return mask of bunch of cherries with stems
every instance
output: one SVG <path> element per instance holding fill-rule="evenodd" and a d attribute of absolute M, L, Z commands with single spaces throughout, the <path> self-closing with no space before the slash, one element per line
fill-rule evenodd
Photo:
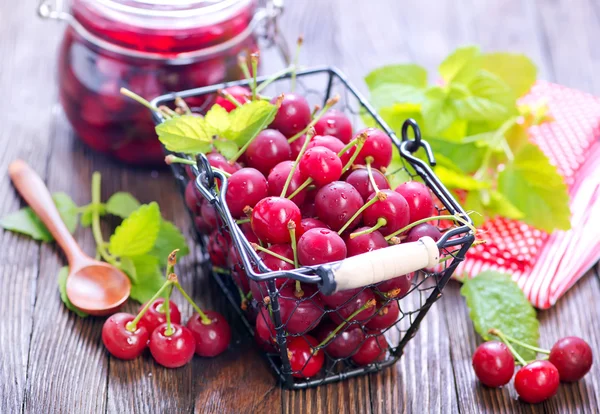
<path fill-rule="evenodd" d="M 102 340 L 110 354 L 120 359 L 129 360 L 137 358 L 147 347 L 157 363 L 168 368 L 178 368 L 188 363 L 195 353 L 203 357 L 214 357 L 225 351 L 229 345 L 231 338 L 231 330 L 225 318 L 215 311 L 203 311 L 198 307 L 181 286 L 174 272 L 177 249 L 169 255 L 167 269 L 167 280 L 163 285 L 147 303 L 141 306 L 137 315 L 120 312 L 112 315 L 105 321 L 102 331 Z M 176 304 L 169 299 L 174 288 L 178 289 L 186 300 L 191 304 L 195 311 L 184 327 L 181 323 L 181 314 Z"/>
<path fill-rule="evenodd" d="M 466 225 L 464 217 L 453 215 L 436 215 L 434 198 L 428 188 L 418 181 L 409 181 L 392 190 L 386 174 L 392 159 L 393 143 L 384 131 L 371 127 L 354 132 L 351 122 L 344 113 L 333 108 L 340 99 L 336 96 L 328 100 L 322 108 L 311 108 L 305 97 L 295 92 L 295 71 L 291 72 L 291 91 L 270 100 L 279 108 L 269 127 L 255 134 L 234 156 L 227 158 L 216 150 L 206 154 L 209 164 L 228 178 L 228 185 L 225 197 L 229 210 L 267 268 L 281 271 L 333 262 L 400 243 L 416 241 L 427 235 L 437 242 L 443 233 L 430 222 L 447 219 Z M 388 345 L 383 333 L 397 322 L 401 314 L 398 302 L 412 288 L 411 275 L 400 275 L 377 285 L 325 295 L 314 286 L 277 277 L 275 284 L 278 290 L 281 316 L 288 337 L 287 346 L 294 375 L 306 378 L 316 375 L 323 365 L 323 349 L 334 358 L 349 358 L 357 365 L 367 365 L 385 358 Z M 209 235 L 207 248 L 215 271 L 228 269 L 240 292 L 244 308 L 251 297 L 260 305 L 256 321 L 257 342 L 267 350 L 275 350 L 275 328 L 270 313 L 266 284 L 250 280 L 240 264 L 240 258 L 231 241 L 229 233 L 221 231 L 222 222 L 214 206 L 203 198 L 195 186 L 194 177 L 189 168 L 190 179 L 185 190 L 185 202 L 195 217 L 195 224 L 201 232 Z M 279 74 L 258 85 L 254 76 L 250 88 L 235 86 L 220 91 L 215 103 L 230 112 L 255 99 L 270 99 L 260 94 L 265 86 L 277 78 Z M 122 92 L 170 118 L 189 111 L 184 102 L 178 98 L 176 111 L 166 107 L 154 108 L 148 102 L 128 91 Z M 165 162 L 195 165 L 194 160 L 168 155 Z M 257 72 L 258 54 L 251 55 L 253 73 Z M 247 66 L 242 60 L 241 67 L 250 78 Z"/>
<path fill-rule="evenodd" d="M 473 355 L 472 362 L 475 373 L 483 384 L 490 387 L 500 387 L 507 384 L 514 377 L 514 386 L 520 398 L 524 401 L 530 403 L 541 403 L 556 394 L 560 382 L 574 382 L 580 380 L 590 371 L 593 360 L 592 350 L 588 343 L 578 337 L 572 336 L 561 338 L 548 350 L 533 346 L 505 334 L 497 329 L 492 329 L 488 332 L 501 340 L 485 342 L 478 347 Z M 512 345 L 517 345 L 547 356 L 540 358 L 533 361 L 525 361 Z M 514 376 L 515 360 L 522 366 Z"/>

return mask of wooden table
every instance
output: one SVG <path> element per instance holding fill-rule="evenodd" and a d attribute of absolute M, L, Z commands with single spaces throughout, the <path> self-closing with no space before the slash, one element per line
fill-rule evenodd
<path fill-rule="evenodd" d="M 386 412 L 430 413 L 472 412 L 597 413 L 600 405 L 600 363 L 579 383 L 561 386 L 557 396 L 537 406 L 520 403 L 512 386 L 499 390 L 485 389 L 476 382 L 469 359 L 478 342 L 457 283 L 451 282 L 440 301 L 432 309 L 402 360 L 394 367 L 383 372 L 311 390 L 296 392 L 283 391 L 277 384 L 238 321 L 221 298 L 214 283 L 197 271 L 194 265 L 200 255 L 198 248 L 178 266 L 182 281 L 203 306 L 223 311 L 238 330 L 230 350 L 216 359 L 194 358 L 193 363 L 177 370 L 162 369 L 147 356 L 128 363 L 109 357 L 100 340 L 103 319 L 80 319 L 65 309 L 57 292 L 56 276 L 65 259 L 53 245 L 42 245 L 9 232 L 0 232 L 0 318 L 0 412 L 78 413 L 183 412 L 245 413 Z M 537 62 L 541 78 L 600 94 L 598 40 L 600 36 L 600 3 L 594 0 L 521 1 L 427 0 L 398 1 L 290 0 L 281 27 L 291 42 L 301 32 L 306 38 L 301 60 L 306 64 L 335 64 L 364 89 L 361 78 L 371 69 L 386 63 L 414 61 L 433 71 L 441 59 L 453 48 L 464 43 L 480 43 L 485 50 L 523 51 Z M 0 53 L 3 57 L 0 69 L 0 112 L 1 172 L 16 157 L 24 158 L 43 176 L 52 191 L 66 191 L 81 205 L 90 202 L 90 175 L 97 170 L 103 174 L 103 198 L 118 190 L 130 191 L 144 202 L 159 201 L 163 214 L 191 234 L 190 222 L 168 171 L 157 172 L 123 167 L 93 152 L 75 139 L 57 101 L 56 57 L 63 26 L 35 18 L 36 1 L 0 2 Z M 542 344 L 549 347 L 560 335 L 575 334 L 587 339 L 600 358 L 600 280 L 596 271 L 590 271 L 552 310 L 540 312 Z M 22 206 L 5 173 L 0 180 L 0 215 Z M 79 229 L 75 236 L 88 252 L 94 251 L 90 230 Z M 266 65 L 266 69 L 280 67 L 275 58 Z"/>

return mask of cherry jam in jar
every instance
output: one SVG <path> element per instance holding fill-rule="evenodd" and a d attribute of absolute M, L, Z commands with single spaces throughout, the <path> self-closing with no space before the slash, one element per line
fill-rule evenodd
<path fill-rule="evenodd" d="M 62 106 L 77 135 L 94 150 L 107 154 L 129 164 L 154 166 L 163 164 L 164 154 L 156 135 L 149 111 L 138 103 L 120 94 L 120 88 L 125 87 L 149 100 L 167 92 L 189 89 L 242 78 L 242 74 L 237 62 L 238 53 L 253 53 L 258 48 L 255 33 L 257 0 L 73 0 L 70 17 L 61 47 L 59 58 L 59 87 Z M 188 101 L 189 106 L 198 106 L 201 102 Z"/>

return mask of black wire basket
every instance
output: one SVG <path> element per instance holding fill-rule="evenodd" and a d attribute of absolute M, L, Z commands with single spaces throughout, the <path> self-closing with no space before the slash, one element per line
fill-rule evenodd
<path fill-rule="evenodd" d="M 428 310 L 441 296 L 441 291 L 475 239 L 468 225 L 449 225 L 441 220 L 436 222 L 443 235 L 429 252 L 439 264 L 427 267 L 427 250 L 421 242 L 401 244 L 356 256 L 341 262 L 286 271 L 272 271 L 267 268 L 230 213 L 225 200 L 228 184 L 227 177 L 219 171 L 212 169 L 206 157 L 199 155 L 195 166 L 171 165 L 172 169 L 183 193 L 191 175 L 195 180 L 195 186 L 207 203 L 213 206 L 218 216 L 218 228 L 210 235 L 198 231 L 198 240 L 204 254 L 204 265 L 212 274 L 226 296 L 242 318 L 250 334 L 254 335 L 257 322 L 273 331 L 272 343 L 261 343 L 269 363 L 284 386 L 291 389 L 303 389 L 377 371 L 392 365 L 400 358 L 407 343 L 414 335 Z M 417 124 L 412 120 L 401 122 L 402 139 L 384 122 L 354 86 L 335 68 L 324 67 L 298 71 L 297 84 L 301 92 L 311 103 L 324 106 L 326 101 L 336 94 L 341 98 L 335 109 L 341 109 L 352 119 L 355 130 L 362 125 L 376 126 L 388 134 L 400 156 L 403 170 L 408 178 L 425 183 L 436 197 L 437 215 L 460 215 L 470 225 L 469 217 L 429 167 L 435 163 L 431 147 L 421 137 Z M 378 293 L 378 282 L 357 288 L 355 279 L 365 280 L 365 272 L 377 282 L 404 274 L 395 272 L 414 264 L 416 255 L 425 260 L 416 268 L 408 269 L 409 288 L 400 296 L 381 299 L 373 315 L 396 302 L 399 309 L 397 321 L 382 332 L 367 330 L 362 322 L 352 321 L 343 326 L 334 337 L 356 328 L 361 339 L 354 352 L 367 340 L 380 348 L 376 361 L 362 366 L 350 356 L 338 358 L 329 352 L 327 346 L 313 350 L 312 357 L 322 351 L 324 360 L 323 367 L 318 374 L 309 378 L 303 377 L 304 368 L 294 370 L 290 364 L 287 342 L 305 340 L 312 348 L 316 345 L 310 338 L 322 320 L 335 319 L 345 304 L 370 291 Z M 151 103 L 173 107 L 175 98 L 205 97 L 203 106 L 192 110 L 202 113 L 213 103 L 219 89 L 237 85 L 249 85 L 248 79 L 167 94 L 157 98 Z M 300 332 L 288 330 L 288 324 L 296 316 L 301 317 L 305 306 L 316 307 L 323 315 Z M 335 308 L 325 307 L 318 295 L 329 295 L 349 283 L 354 289 L 348 300 Z M 290 74 L 277 78 L 263 93 L 271 96 L 290 90 Z M 300 281 L 305 287 L 305 295 L 300 299 L 285 296 L 286 285 Z M 243 305 L 249 289 L 249 282 L 260 296 Z M 164 121 L 160 114 L 153 113 L 156 125 Z M 220 180 L 219 191 L 215 185 L 215 179 Z M 290 300 L 294 307 L 290 312 Z"/>

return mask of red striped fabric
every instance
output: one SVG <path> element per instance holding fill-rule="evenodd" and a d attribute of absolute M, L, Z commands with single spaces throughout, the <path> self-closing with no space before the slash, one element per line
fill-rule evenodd
<path fill-rule="evenodd" d="M 558 231 L 548 234 L 518 221 L 503 219 L 488 220 L 482 227 L 482 237 L 488 242 L 470 249 L 465 261 L 459 265 L 456 275 L 472 277 L 485 270 L 495 270 L 511 274 L 535 307 L 545 309 L 550 307 L 600 259 L 600 99 L 585 93 L 547 82 L 538 82 L 521 102 L 526 103 L 546 101 L 554 121 L 530 128 L 530 139 L 537 144 L 557 167 L 569 187 L 572 229 L 568 231 Z"/>

